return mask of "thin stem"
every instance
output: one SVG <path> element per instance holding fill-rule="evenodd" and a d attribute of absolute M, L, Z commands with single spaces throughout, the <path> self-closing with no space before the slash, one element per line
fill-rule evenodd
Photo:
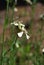
<path fill-rule="evenodd" d="M 8 15 L 9 7 L 9 0 L 7 2 L 7 8 L 6 15 Z"/>
<path fill-rule="evenodd" d="M 2 46 L 1 57 L 1 65 L 5 65 L 3 63 L 3 57 L 4 57 L 3 53 L 4 43 L 4 39 L 5 27 L 5 23 L 6 21 L 4 23 L 3 27 L 3 31 L 2 42 Z M 7 9 L 6 14 L 5 21 L 6 20 L 6 16 L 7 17 L 8 17 L 8 13 L 9 5 L 9 0 L 7 3 Z"/>
<path fill-rule="evenodd" d="M 4 42 L 4 32 L 5 30 L 3 28 L 3 36 L 2 43 L 2 47 L 1 58 L 1 65 L 3 65 L 3 54 Z"/>

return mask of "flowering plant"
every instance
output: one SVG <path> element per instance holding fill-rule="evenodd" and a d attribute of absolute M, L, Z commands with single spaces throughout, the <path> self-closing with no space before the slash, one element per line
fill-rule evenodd
<path fill-rule="evenodd" d="M 22 37 L 23 33 L 25 33 L 27 39 L 31 38 L 30 37 L 28 34 L 27 30 L 25 29 L 25 25 L 21 23 L 23 21 L 15 21 L 12 23 L 10 24 L 13 25 L 18 26 L 18 28 L 22 31 L 18 33 L 17 32 L 18 37 Z"/>

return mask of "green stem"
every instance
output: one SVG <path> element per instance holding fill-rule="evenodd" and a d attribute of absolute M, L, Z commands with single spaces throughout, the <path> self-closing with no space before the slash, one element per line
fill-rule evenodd
<path fill-rule="evenodd" d="M 7 8 L 6 15 L 8 15 L 9 7 L 9 1 L 7 1 Z"/>
<path fill-rule="evenodd" d="M 3 27 L 3 36 L 2 43 L 2 47 L 1 58 L 1 65 L 3 65 L 3 54 L 4 42 L 4 31 L 5 31 Z"/>
<path fill-rule="evenodd" d="M 2 57 L 4 57 L 3 54 L 4 43 L 4 39 L 5 27 L 5 21 L 3 27 L 3 31 L 2 42 L 2 46 L 1 57 L 1 65 L 5 65 L 3 63 L 4 58 Z M 5 20 L 7 16 L 8 18 L 8 14 L 9 6 L 9 0 L 7 3 L 7 8 L 6 15 Z"/>
<path fill-rule="evenodd" d="M 10 19 L 10 23 L 13 22 L 14 12 L 15 3 L 12 8 L 12 14 Z"/>

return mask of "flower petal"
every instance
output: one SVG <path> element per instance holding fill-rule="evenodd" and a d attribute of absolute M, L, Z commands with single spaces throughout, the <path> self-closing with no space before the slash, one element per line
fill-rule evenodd
<path fill-rule="evenodd" d="M 43 47 L 42 52 L 44 52 L 44 48 Z"/>
<path fill-rule="evenodd" d="M 26 34 L 26 38 L 29 39 L 30 37 L 30 36 Z"/>
<path fill-rule="evenodd" d="M 24 21 L 19 21 L 19 25 L 20 25 L 24 27 L 26 26 L 22 23 L 20 23 Z"/>
<path fill-rule="evenodd" d="M 15 26 L 18 26 L 18 23 L 15 23 Z"/>
<path fill-rule="evenodd" d="M 13 22 L 13 23 L 10 24 L 15 24 L 13 25 L 18 26 L 18 23 Z"/>
<path fill-rule="evenodd" d="M 23 33 L 23 31 L 16 34 L 18 34 L 18 37 L 22 37 Z"/>

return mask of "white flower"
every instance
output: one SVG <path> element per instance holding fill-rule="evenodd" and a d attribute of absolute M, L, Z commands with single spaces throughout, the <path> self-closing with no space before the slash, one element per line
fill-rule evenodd
<path fill-rule="evenodd" d="M 25 25 L 19 22 L 19 25 L 23 27 L 25 27 Z"/>
<path fill-rule="evenodd" d="M 43 47 L 42 52 L 44 52 L 44 48 Z"/>
<path fill-rule="evenodd" d="M 16 34 L 18 34 L 18 37 L 22 37 L 23 33 L 23 31 Z"/>
<path fill-rule="evenodd" d="M 25 25 L 19 22 L 23 22 L 24 21 L 19 21 L 17 20 L 13 22 L 12 21 L 11 25 L 14 24 L 16 26 L 20 26 L 18 25 L 25 27 Z"/>
<path fill-rule="evenodd" d="M 23 33 L 25 33 L 27 39 L 31 38 L 30 37 L 28 34 L 27 30 L 25 29 L 25 25 L 20 22 L 21 21 L 17 21 L 10 24 L 14 24 L 15 26 L 19 26 L 17 27 L 22 31 L 18 33 L 17 32 L 18 37 L 22 37 Z"/>
<path fill-rule="evenodd" d="M 13 11 L 18 12 L 18 9 L 16 8 L 13 9 L 15 10 Z"/>
<path fill-rule="evenodd" d="M 26 26 L 19 21 L 18 23 L 18 27 L 21 31 L 23 26 L 23 28 Z"/>

